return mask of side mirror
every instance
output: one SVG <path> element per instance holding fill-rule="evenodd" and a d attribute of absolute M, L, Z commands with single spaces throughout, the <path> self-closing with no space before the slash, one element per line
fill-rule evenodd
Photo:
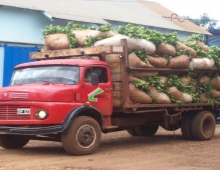
<path fill-rule="evenodd" d="M 91 80 L 91 84 L 94 86 L 97 86 L 99 83 L 99 78 L 98 74 L 94 73 L 91 73 L 90 76 Z"/>

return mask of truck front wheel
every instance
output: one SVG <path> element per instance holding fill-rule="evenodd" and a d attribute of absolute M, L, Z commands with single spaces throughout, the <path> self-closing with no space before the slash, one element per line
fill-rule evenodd
<path fill-rule="evenodd" d="M 90 117 L 84 116 L 80 116 L 73 120 L 73 121 L 68 132 L 69 133 L 62 133 L 61 138 L 63 146 L 66 151 L 71 154 L 80 156 L 81 155 L 86 155 L 90 154 L 95 151 L 98 147 L 100 143 L 101 139 L 101 130 L 99 125 L 97 121 Z"/>
<path fill-rule="evenodd" d="M 200 141 L 206 140 L 210 140 L 213 136 L 215 132 L 215 129 L 216 123 L 214 115 L 211 112 L 207 111 L 202 111 L 198 113 L 192 118 L 191 125 L 191 131 L 192 135 L 195 140 L 202 140 Z"/>
<path fill-rule="evenodd" d="M 0 135 L 0 146 L 6 149 L 17 149 L 21 148 L 26 145 L 29 141 L 30 140 L 29 136 L 19 135 L 6 135 L 2 134 L 4 135 Z"/>

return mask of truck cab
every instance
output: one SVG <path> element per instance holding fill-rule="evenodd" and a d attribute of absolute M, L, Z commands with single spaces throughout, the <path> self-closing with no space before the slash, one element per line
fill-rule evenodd
<path fill-rule="evenodd" d="M 96 60 L 66 59 L 59 59 L 55 60 L 45 60 L 21 64 L 15 67 L 10 86 L 0 89 L 0 106 L 1 110 L 0 115 L 0 134 L 8 134 L 15 135 L 24 134 L 32 135 L 57 133 L 62 132 L 68 129 L 69 123 L 78 113 L 85 115 L 89 114 L 97 120 L 100 126 L 105 126 L 105 117 L 109 117 L 112 113 L 112 83 L 109 68 L 105 62 Z"/>

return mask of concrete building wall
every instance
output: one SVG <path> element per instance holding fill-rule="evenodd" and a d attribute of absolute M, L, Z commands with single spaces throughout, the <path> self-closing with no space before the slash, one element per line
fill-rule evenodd
<path fill-rule="evenodd" d="M 56 25 L 62 25 L 66 26 L 67 22 L 66 20 L 56 20 L 52 21 L 47 18 L 42 12 L 30 10 L 28 9 L 23 9 L 11 7 L 0 7 L 0 20 L 1 24 L 0 31 L 0 42 L 10 42 L 17 43 L 38 44 L 43 44 L 44 40 L 42 34 L 42 29 L 51 24 Z"/>

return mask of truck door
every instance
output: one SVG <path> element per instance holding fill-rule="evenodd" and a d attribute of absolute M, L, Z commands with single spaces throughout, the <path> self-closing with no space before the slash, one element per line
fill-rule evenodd
<path fill-rule="evenodd" d="M 97 108 L 103 115 L 112 115 L 113 99 L 112 83 L 110 80 L 110 73 L 108 73 L 107 68 L 99 66 L 95 66 L 93 67 L 87 67 L 84 72 L 83 93 L 84 102 L 88 102 L 93 106 Z M 96 87 L 91 84 L 89 74 L 90 76 L 92 72 L 93 73 L 98 74 L 99 78 L 99 83 Z"/>

